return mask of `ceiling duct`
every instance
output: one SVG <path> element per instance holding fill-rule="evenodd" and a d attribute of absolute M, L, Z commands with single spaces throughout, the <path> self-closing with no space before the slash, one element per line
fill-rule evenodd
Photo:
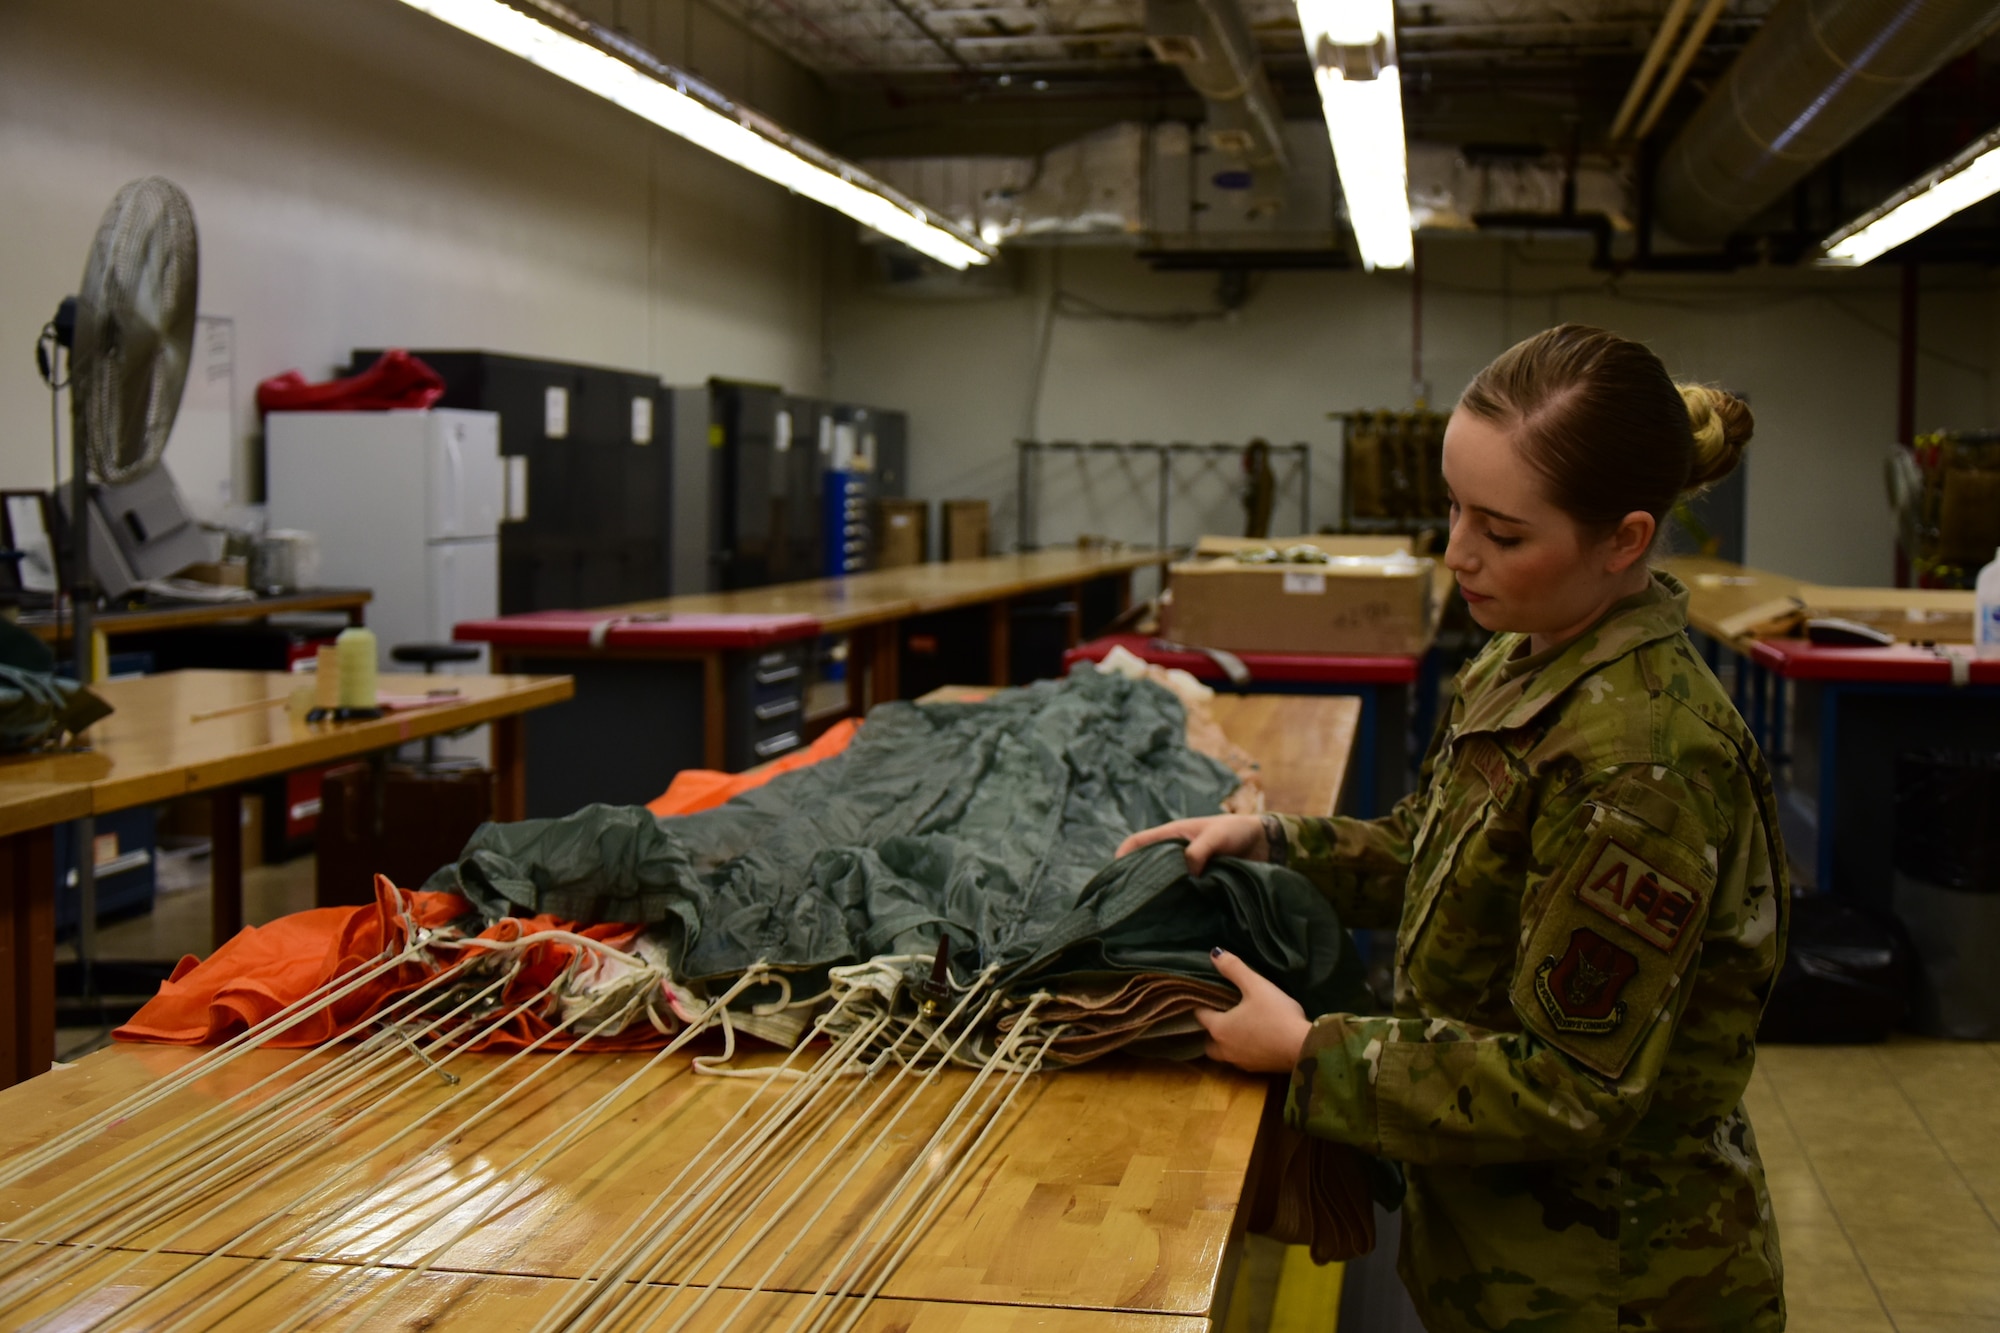
<path fill-rule="evenodd" d="M 1162 62 L 1175 65 L 1206 104 L 1208 143 L 1242 161 L 1249 172 L 1253 213 L 1276 212 L 1284 206 L 1289 162 L 1281 113 L 1237 0 L 1145 0 L 1145 27 L 1148 44 Z"/>
<path fill-rule="evenodd" d="M 1658 221 L 1675 236 L 1697 245 L 1717 242 L 1769 205 L 1947 62 L 1977 44 L 2000 19 L 2000 0 L 1782 0 L 1669 147 L 1654 182 Z"/>

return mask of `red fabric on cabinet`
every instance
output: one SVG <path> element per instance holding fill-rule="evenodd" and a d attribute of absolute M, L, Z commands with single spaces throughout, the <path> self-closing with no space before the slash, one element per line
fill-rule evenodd
<path fill-rule="evenodd" d="M 259 414 L 277 411 L 375 411 L 429 408 L 444 396 L 445 382 L 435 370 L 403 349 L 391 349 L 360 374 L 314 384 L 295 368 L 259 382 L 256 397 Z"/>

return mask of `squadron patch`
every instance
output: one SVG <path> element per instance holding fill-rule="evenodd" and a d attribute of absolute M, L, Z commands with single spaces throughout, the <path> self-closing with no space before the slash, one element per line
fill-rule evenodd
<path fill-rule="evenodd" d="M 1690 922 L 1697 917 L 1701 899 L 1691 890 L 1665 874 L 1614 839 L 1607 839 L 1578 885 L 1578 897 L 1582 902 L 1655 948 L 1671 955 Z"/>
<path fill-rule="evenodd" d="M 1548 956 L 1535 971 L 1535 994 L 1557 1030 L 1569 1033 L 1604 1034 L 1614 1031 L 1626 1018 L 1627 1007 L 1619 995 L 1639 970 L 1638 959 L 1587 927 L 1573 930 L 1566 950 L 1560 957 Z"/>

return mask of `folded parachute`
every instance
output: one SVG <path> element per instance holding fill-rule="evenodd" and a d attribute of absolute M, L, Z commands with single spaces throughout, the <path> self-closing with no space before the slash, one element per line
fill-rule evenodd
<path fill-rule="evenodd" d="M 1183 705 L 1159 685 L 1087 670 L 976 702 L 881 705 L 842 753 L 778 777 L 712 810 L 662 820 L 637 807 L 592 806 L 566 818 L 482 826 L 459 859 L 424 887 L 464 895 L 489 918 L 545 913 L 576 921 L 642 922 L 661 928 L 676 976 L 693 984 L 736 977 L 757 963 L 807 975 L 812 988 L 828 968 L 886 957 L 931 957 L 941 936 L 951 938 L 953 972 L 961 981 L 990 966 L 1007 989 L 1047 988 L 1062 977 L 1169 974 L 1216 980 L 1208 950 L 1218 944 L 1246 959 L 1318 1014 L 1363 1006 L 1362 972 L 1332 907 L 1297 873 L 1260 863 L 1220 859 L 1199 877 L 1188 876 L 1179 845 L 1158 845 L 1117 861 L 1116 847 L 1131 832 L 1178 818 L 1217 812 L 1238 783 L 1229 767 L 1189 748 Z"/>

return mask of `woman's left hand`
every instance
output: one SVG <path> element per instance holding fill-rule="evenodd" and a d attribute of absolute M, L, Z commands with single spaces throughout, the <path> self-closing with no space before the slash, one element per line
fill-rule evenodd
<path fill-rule="evenodd" d="M 1274 1073 L 1289 1071 L 1296 1065 L 1311 1024 L 1300 1004 L 1233 954 L 1218 950 L 1213 957 L 1220 975 L 1237 987 L 1242 997 L 1238 1005 L 1226 1011 L 1196 1010 L 1196 1018 L 1208 1034 L 1207 1056 L 1253 1072 Z"/>

